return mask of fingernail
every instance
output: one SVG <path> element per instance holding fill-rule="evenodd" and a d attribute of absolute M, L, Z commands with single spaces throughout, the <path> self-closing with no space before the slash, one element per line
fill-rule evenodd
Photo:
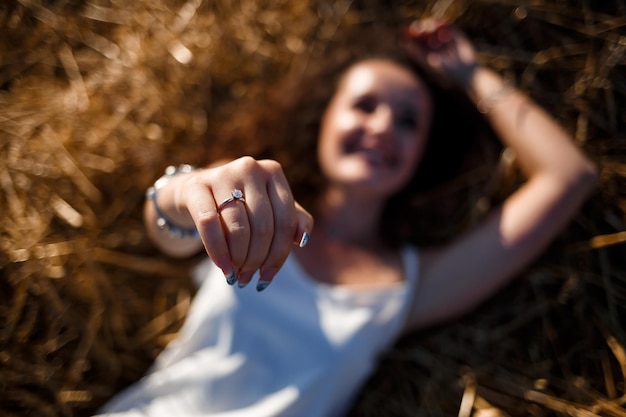
<path fill-rule="evenodd" d="M 235 272 L 234 268 L 231 268 L 231 272 L 227 275 L 225 273 L 226 282 L 230 285 L 234 285 L 237 280 L 236 275 L 235 277 Z"/>
<path fill-rule="evenodd" d="M 277 268 L 265 268 L 260 270 L 260 274 L 258 283 L 256 288 L 259 292 L 264 290 L 272 281 L 275 275 L 278 273 L 279 269 Z"/>
<path fill-rule="evenodd" d="M 250 281 L 251 281 L 254 274 L 254 270 L 249 272 L 244 272 L 240 273 L 239 278 L 237 282 L 239 288 L 243 288 L 248 285 Z"/>
<path fill-rule="evenodd" d="M 260 270 L 259 279 L 260 281 L 271 282 L 275 275 L 277 274 L 279 270 L 278 268 L 274 268 L 268 267 L 269 268 L 264 268 Z"/>
<path fill-rule="evenodd" d="M 299 247 L 302 248 L 306 246 L 309 240 L 309 236 L 308 232 L 305 231 L 303 234 L 301 239 L 299 243 Z"/>

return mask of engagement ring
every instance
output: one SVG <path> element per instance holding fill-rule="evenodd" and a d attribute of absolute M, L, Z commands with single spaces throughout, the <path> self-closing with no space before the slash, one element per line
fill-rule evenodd
<path fill-rule="evenodd" d="M 242 191 L 238 189 L 234 189 L 231 193 L 231 197 L 228 198 L 224 200 L 220 203 L 218 207 L 218 211 L 219 211 L 224 208 L 223 207 L 232 202 L 236 200 L 241 200 L 239 201 L 245 202 L 245 199 Z"/>

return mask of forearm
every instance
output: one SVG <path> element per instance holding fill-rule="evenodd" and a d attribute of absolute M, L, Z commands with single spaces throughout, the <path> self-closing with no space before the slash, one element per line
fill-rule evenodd
<path fill-rule="evenodd" d="M 440 24 L 435 29 L 419 30 L 413 35 L 418 42 L 413 44 L 418 58 L 422 58 L 441 78 L 464 89 L 484 115 L 504 145 L 512 151 L 527 180 L 483 221 L 449 244 L 429 250 L 421 260 L 420 290 L 416 298 L 411 325 L 419 327 L 440 322 L 468 311 L 492 295 L 533 260 L 570 221 L 595 184 L 595 167 L 581 152 L 568 134 L 553 118 L 519 90 L 508 86 L 498 74 L 477 64 L 473 48 L 463 35 L 448 26 Z"/>
<path fill-rule="evenodd" d="M 478 67 L 474 72 L 468 84 L 467 91 L 469 96 L 479 107 L 484 106 L 483 110 L 487 119 L 505 146 L 513 150 L 522 171 L 530 179 L 539 175 L 546 175 L 565 184 L 572 184 L 580 181 L 584 182 L 595 177 L 595 169 L 592 163 L 581 153 L 565 130 L 547 113 L 520 91 L 511 87 L 507 87 L 503 79 L 496 73 L 483 67 Z"/>

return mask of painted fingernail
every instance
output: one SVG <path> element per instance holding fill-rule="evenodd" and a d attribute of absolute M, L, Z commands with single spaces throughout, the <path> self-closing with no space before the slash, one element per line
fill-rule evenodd
<path fill-rule="evenodd" d="M 239 288 L 243 288 L 248 285 L 250 281 L 251 281 L 254 274 L 254 270 L 249 272 L 244 272 L 240 273 L 239 278 L 237 282 Z"/>
<path fill-rule="evenodd" d="M 235 271 L 233 267 L 228 275 L 225 275 L 226 281 L 229 285 L 234 285 L 237 280 L 236 276 L 235 275 Z"/>
<path fill-rule="evenodd" d="M 256 288 L 259 292 L 264 290 L 272 281 L 274 277 L 275 277 L 279 270 L 278 268 L 272 268 L 271 267 L 260 270 L 260 274 L 258 283 Z"/>
<path fill-rule="evenodd" d="M 305 231 L 303 234 L 301 239 L 299 243 L 299 247 L 302 248 L 306 246 L 309 240 L 309 236 L 308 232 Z"/>

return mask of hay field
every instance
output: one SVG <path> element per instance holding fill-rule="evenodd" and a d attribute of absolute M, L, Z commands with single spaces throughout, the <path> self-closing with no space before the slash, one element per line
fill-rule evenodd
<path fill-rule="evenodd" d="M 169 164 L 206 162 L 201 144 L 245 102 L 257 100 L 266 85 L 297 65 L 311 65 L 346 27 L 386 31 L 421 15 L 438 15 L 453 21 L 474 39 L 482 61 L 506 75 L 556 116 L 600 167 L 599 188 L 573 223 L 538 262 L 492 301 L 460 321 L 404 339 L 382 362 L 379 371 L 364 389 L 351 414 L 361 416 L 626 416 L 626 2 L 622 0 L 456 0 L 406 1 L 359 0 L 5 0 L 0 6 L 0 385 L 0 416 L 87 416 L 122 387 L 139 378 L 180 326 L 194 292 L 187 275 L 191 262 L 172 261 L 159 255 L 146 239 L 140 218 L 144 191 Z"/>

